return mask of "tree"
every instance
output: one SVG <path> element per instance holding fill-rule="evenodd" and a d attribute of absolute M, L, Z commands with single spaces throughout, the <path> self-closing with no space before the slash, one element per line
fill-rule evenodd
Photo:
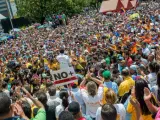
<path fill-rule="evenodd" d="M 20 16 L 26 17 L 37 22 L 41 22 L 46 16 L 53 14 L 59 14 L 63 12 L 64 13 L 69 16 L 71 16 L 75 14 L 80 13 L 83 9 L 85 7 L 90 6 L 93 1 L 96 1 L 94 0 L 15 0 L 15 2 L 17 6 L 17 14 Z"/>

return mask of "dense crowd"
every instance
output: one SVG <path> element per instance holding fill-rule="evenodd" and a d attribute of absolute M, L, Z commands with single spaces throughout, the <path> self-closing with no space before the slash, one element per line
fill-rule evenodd
<path fill-rule="evenodd" d="M 142 6 L 138 9 L 129 10 L 124 13 L 119 13 L 103 14 L 93 10 L 89 10 L 82 14 L 75 16 L 67 20 L 68 25 L 61 25 L 52 29 L 43 28 L 39 29 L 33 25 L 20 32 L 17 32 L 17 39 L 11 39 L 0 45 L 0 120 L 86 120 L 160 120 L 160 70 L 160 41 L 160 4 L 152 2 Z M 73 67 L 75 71 L 78 81 L 70 84 L 58 87 L 54 84 L 53 77 L 50 70 L 55 71 L 62 69 L 68 69 L 69 67 Z M 138 16 L 132 17 L 130 16 L 134 14 L 138 14 Z"/>

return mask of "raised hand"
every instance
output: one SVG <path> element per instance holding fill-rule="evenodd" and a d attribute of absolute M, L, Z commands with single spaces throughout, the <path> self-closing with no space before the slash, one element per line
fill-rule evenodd
<path fill-rule="evenodd" d="M 145 87 L 144 90 L 144 99 L 145 101 L 149 101 L 151 99 L 152 95 L 149 89 Z"/>

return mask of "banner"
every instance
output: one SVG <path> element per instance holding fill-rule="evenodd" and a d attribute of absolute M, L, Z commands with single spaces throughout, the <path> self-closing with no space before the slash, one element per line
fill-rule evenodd
<path fill-rule="evenodd" d="M 58 86 L 66 85 L 70 83 L 77 82 L 78 80 L 74 70 L 73 67 L 68 67 L 70 68 L 61 69 L 57 71 L 54 71 L 50 70 L 50 72 L 52 76 L 52 80 L 53 80 L 55 85 Z"/>

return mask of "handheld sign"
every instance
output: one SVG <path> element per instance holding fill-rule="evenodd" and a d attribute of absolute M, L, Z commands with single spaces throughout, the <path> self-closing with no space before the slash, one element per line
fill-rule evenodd
<path fill-rule="evenodd" d="M 66 85 L 70 83 L 76 82 L 78 79 L 77 78 L 74 70 L 73 67 L 68 67 L 68 68 L 57 70 L 59 71 L 54 71 L 50 70 L 50 72 L 52 76 L 53 79 L 51 80 L 53 80 L 55 85 L 58 86 Z"/>

